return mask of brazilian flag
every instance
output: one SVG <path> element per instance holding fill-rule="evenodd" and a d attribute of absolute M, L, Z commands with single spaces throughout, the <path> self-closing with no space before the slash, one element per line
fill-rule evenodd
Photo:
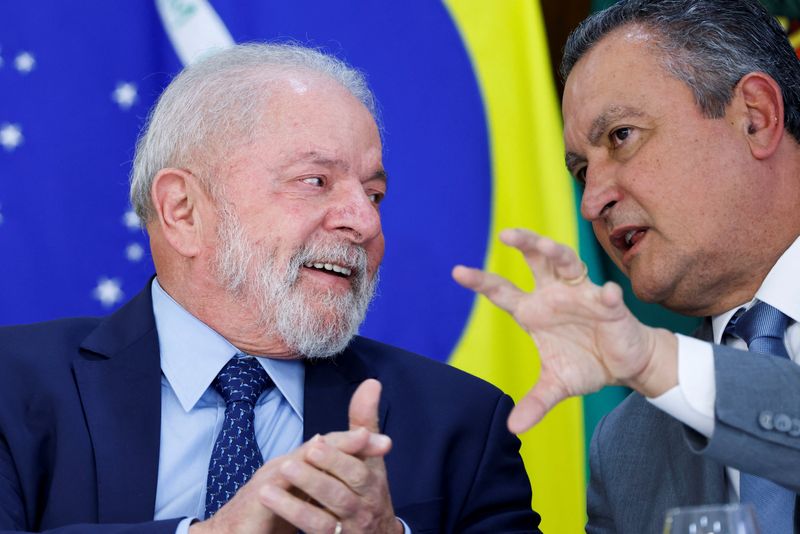
<path fill-rule="evenodd" d="M 7 260 L 0 263 L 0 325 L 79 315 L 102 315 L 113 311 L 143 288 L 154 271 L 147 239 L 128 203 L 127 181 L 135 138 L 150 108 L 171 77 L 203 50 L 249 41 L 294 41 L 331 52 L 363 70 L 379 100 L 389 192 L 381 210 L 387 245 L 380 287 L 361 334 L 415 351 L 482 376 L 519 399 L 535 382 L 540 365 L 532 341 L 507 315 L 457 285 L 449 278 L 452 266 L 459 263 L 487 268 L 529 289 L 534 284 L 520 255 L 498 244 L 497 232 L 506 227 L 527 227 L 579 249 L 597 283 L 616 275 L 603 260 L 586 225 L 579 221 L 573 184 L 564 167 L 561 122 L 538 0 L 408 0 L 404 2 L 297 0 L 290 2 L 255 0 L 138 0 L 63 2 L 33 0 L 0 4 L 0 249 Z M 625 394 L 614 388 L 584 399 L 571 399 L 557 407 L 539 426 L 522 436 L 524 459 L 533 483 L 533 505 L 542 515 L 545 532 L 582 532 L 585 520 L 586 442 L 597 418 Z M 630 304 L 645 321 L 653 320 L 631 299 Z"/>

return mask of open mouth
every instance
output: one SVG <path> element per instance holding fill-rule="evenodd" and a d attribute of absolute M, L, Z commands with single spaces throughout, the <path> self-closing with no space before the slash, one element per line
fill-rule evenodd
<path fill-rule="evenodd" d="M 304 267 L 322 272 L 327 274 L 344 278 L 349 278 L 353 272 L 352 268 L 334 263 L 316 262 L 305 262 Z"/>
<path fill-rule="evenodd" d="M 635 246 L 645 235 L 648 230 L 646 227 L 629 227 L 616 230 L 611 234 L 610 239 L 613 245 L 621 251 L 626 252 Z"/>

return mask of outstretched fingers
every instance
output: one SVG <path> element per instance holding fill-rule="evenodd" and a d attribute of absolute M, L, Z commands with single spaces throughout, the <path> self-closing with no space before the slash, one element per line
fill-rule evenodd
<path fill-rule="evenodd" d="M 509 313 L 513 313 L 524 293 L 512 283 L 501 276 L 476 269 L 458 265 L 452 270 L 452 275 L 456 282 L 465 287 L 481 294 L 485 296 L 496 305 Z"/>
<path fill-rule="evenodd" d="M 502 242 L 517 249 L 521 252 L 533 274 L 538 288 L 553 282 L 582 279 L 585 266 L 575 252 L 569 247 L 525 229 L 506 229 L 499 234 Z"/>

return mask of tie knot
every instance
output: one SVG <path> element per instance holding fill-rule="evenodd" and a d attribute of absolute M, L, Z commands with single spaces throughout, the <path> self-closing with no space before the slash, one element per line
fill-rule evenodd
<path fill-rule="evenodd" d="M 734 333 L 748 344 L 749 350 L 767 353 L 778 356 L 789 357 L 782 340 L 790 319 L 779 310 L 764 302 L 758 302 L 734 321 L 733 327 Z"/>
<path fill-rule="evenodd" d="M 212 383 L 213 387 L 218 391 L 228 405 L 234 402 L 242 401 L 254 405 L 258 398 L 272 382 L 260 363 L 253 357 L 237 357 L 231 359 L 222 369 Z"/>

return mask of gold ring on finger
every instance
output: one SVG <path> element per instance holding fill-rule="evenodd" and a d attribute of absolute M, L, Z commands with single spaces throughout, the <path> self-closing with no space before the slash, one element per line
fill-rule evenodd
<path fill-rule="evenodd" d="M 588 278 L 588 267 L 585 262 L 581 262 L 582 268 L 582 272 L 578 276 L 571 278 L 563 278 L 559 277 L 560 282 L 570 286 L 575 286 L 580 284 Z"/>

